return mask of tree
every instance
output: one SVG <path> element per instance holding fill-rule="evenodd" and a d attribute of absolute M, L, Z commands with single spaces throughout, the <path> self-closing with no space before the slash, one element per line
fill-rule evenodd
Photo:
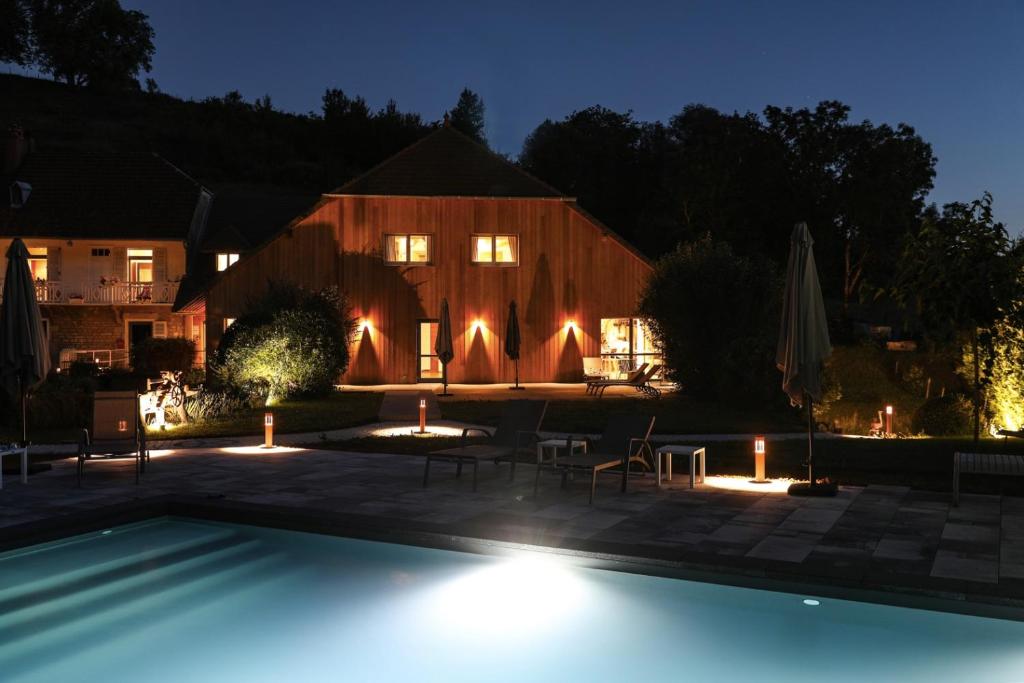
<path fill-rule="evenodd" d="M 8 62 L 26 66 L 30 59 L 31 35 L 30 30 L 29 15 L 25 0 L 0 0 L 0 62 Z"/>
<path fill-rule="evenodd" d="M 268 406 L 281 399 L 299 395 L 322 395 L 330 391 L 340 375 L 347 369 L 350 360 L 349 343 L 356 327 L 347 299 L 334 288 L 313 292 L 285 283 L 270 282 L 266 294 L 249 302 L 243 315 L 225 331 L 211 364 L 217 377 L 227 385 L 250 396 L 263 395 Z"/>
<path fill-rule="evenodd" d="M 154 32 L 145 14 L 135 10 L 123 10 L 118 0 L 30 0 L 30 13 L 35 46 L 35 60 L 41 71 L 51 74 L 58 80 L 74 85 L 111 89 L 138 87 L 137 77 L 140 71 L 150 71 L 154 50 Z"/>
<path fill-rule="evenodd" d="M 927 335 L 934 342 L 965 343 L 968 347 L 974 416 L 974 440 L 979 439 L 982 390 L 990 381 L 1004 328 L 1021 329 L 1024 325 L 1019 304 L 1024 298 L 1024 243 L 1011 239 L 1003 225 L 993 219 L 991 194 L 985 193 L 982 198 L 967 204 L 958 202 L 945 205 L 941 213 L 929 212 L 918 231 L 909 237 L 899 260 L 897 278 L 893 291 L 895 299 L 918 313 Z"/>
<path fill-rule="evenodd" d="M 452 127 L 484 145 L 488 144 L 485 135 L 485 108 L 483 100 L 479 95 L 467 88 L 463 88 L 455 107 L 449 112 L 450 122 Z"/>
<path fill-rule="evenodd" d="M 681 245 L 658 261 L 641 297 L 638 313 L 649 320 L 650 330 L 663 354 L 667 376 L 692 395 L 737 401 L 768 401 L 781 398 L 774 363 L 775 346 L 782 295 L 782 281 L 771 261 L 763 257 L 757 259 L 736 255 L 729 244 L 706 237 Z"/>

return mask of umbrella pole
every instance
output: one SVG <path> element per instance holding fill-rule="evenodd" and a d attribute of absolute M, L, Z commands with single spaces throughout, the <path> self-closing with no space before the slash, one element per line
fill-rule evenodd
<path fill-rule="evenodd" d="M 519 387 L 519 358 L 514 359 L 515 371 L 515 384 L 513 387 L 509 387 L 510 390 L 523 390 L 523 387 Z"/>
<path fill-rule="evenodd" d="M 447 363 L 442 363 L 442 374 L 443 390 L 440 396 L 444 397 L 451 396 L 448 392 L 447 388 L 448 384 L 447 375 Z"/>
<path fill-rule="evenodd" d="M 808 473 L 810 486 L 815 486 L 815 478 L 813 468 L 814 446 L 814 432 L 813 409 L 813 398 L 805 393 L 807 401 L 808 427 Z"/>

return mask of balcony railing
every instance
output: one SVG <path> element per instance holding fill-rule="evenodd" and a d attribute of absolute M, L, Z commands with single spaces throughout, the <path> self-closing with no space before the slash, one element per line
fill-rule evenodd
<path fill-rule="evenodd" d="M 172 304 L 177 294 L 179 283 L 175 282 L 155 283 L 151 282 L 85 283 L 72 284 L 52 281 L 35 281 L 36 298 L 39 303 L 56 304 L 106 304 L 127 305 Z M 3 280 L 0 280 L 0 300 L 2 302 Z"/>

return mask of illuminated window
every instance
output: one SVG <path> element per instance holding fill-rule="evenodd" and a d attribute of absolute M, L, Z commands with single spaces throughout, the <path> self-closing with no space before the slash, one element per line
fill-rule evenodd
<path fill-rule="evenodd" d="M 223 329 L 226 331 L 231 325 L 235 323 L 236 318 L 230 317 L 226 317 L 223 321 Z"/>
<path fill-rule="evenodd" d="M 43 247 L 28 247 L 29 255 L 28 263 L 33 279 L 47 281 L 47 248 Z"/>
<path fill-rule="evenodd" d="M 432 263 L 432 236 L 425 234 L 385 234 L 384 239 L 384 248 L 385 262 L 394 264 Z"/>
<path fill-rule="evenodd" d="M 477 234 L 472 236 L 472 262 L 480 264 L 517 265 L 518 261 L 518 237 L 514 235 Z"/>
<path fill-rule="evenodd" d="M 153 282 L 153 249 L 133 249 L 129 248 L 127 252 L 129 271 L 129 282 L 142 282 L 144 283 Z"/>
<path fill-rule="evenodd" d="M 239 259 L 239 254 L 235 253 L 219 253 L 216 255 L 217 259 L 217 270 L 218 272 L 226 270 L 227 268 L 236 263 Z"/>

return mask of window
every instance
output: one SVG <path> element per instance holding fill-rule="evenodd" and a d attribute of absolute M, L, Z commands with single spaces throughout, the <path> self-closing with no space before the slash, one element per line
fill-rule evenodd
<path fill-rule="evenodd" d="M 226 331 L 236 320 L 236 318 L 231 317 L 227 317 L 223 319 L 223 329 Z"/>
<path fill-rule="evenodd" d="M 43 247 L 28 247 L 29 257 L 28 261 L 31 274 L 34 280 L 47 280 L 47 248 Z"/>
<path fill-rule="evenodd" d="M 134 249 L 130 248 L 127 250 L 129 282 L 134 282 L 149 283 L 153 282 L 153 249 Z"/>
<path fill-rule="evenodd" d="M 216 256 L 216 264 L 218 272 L 226 270 L 227 268 L 236 263 L 239 259 L 239 253 L 218 253 Z"/>
<path fill-rule="evenodd" d="M 517 265 L 518 261 L 518 236 L 514 235 L 482 234 L 474 234 L 472 238 L 472 262 L 480 264 Z"/>
<path fill-rule="evenodd" d="M 661 363 L 660 352 L 656 346 L 645 321 L 637 318 L 601 318 L 601 335 L 600 340 L 603 372 L 611 377 L 621 377 L 642 363 Z"/>
<path fill-rule="evenodd" d="M 423 263 L 427 264 L 432 262 L 432 236 L 427 234 L 385 234 L 384 239 L 384 246 L 385 262 L 395 264 Z"/>

